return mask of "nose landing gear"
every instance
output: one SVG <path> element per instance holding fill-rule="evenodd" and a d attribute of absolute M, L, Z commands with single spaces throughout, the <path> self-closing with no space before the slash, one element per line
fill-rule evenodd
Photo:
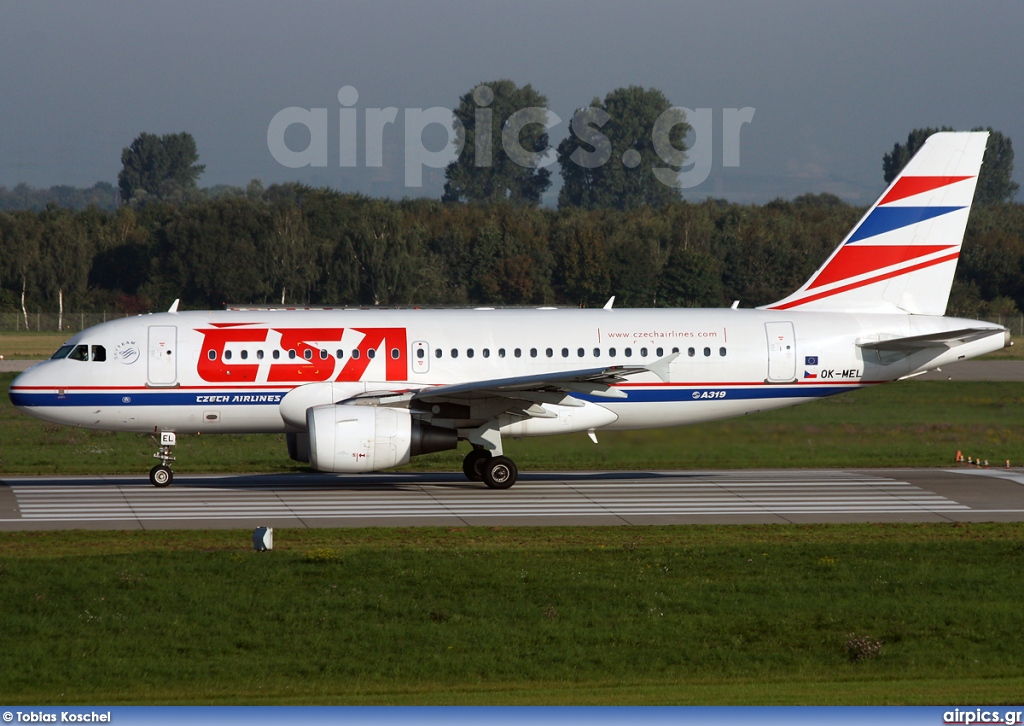
<path fill-rule="evenodd" d="M 155 466 L 150 470 L 149 477 L 152 484 L 157 487 L 166 487 L 173 481 L 173 473 L 170 467 L 170 463 L 176 460 L 172 452 L 172 448 L 176 443 L 176 434 L 173 432 L 160 432 L 160 445 L 157 453 L 153 456 L 161 461 L 161 464 Z"/>

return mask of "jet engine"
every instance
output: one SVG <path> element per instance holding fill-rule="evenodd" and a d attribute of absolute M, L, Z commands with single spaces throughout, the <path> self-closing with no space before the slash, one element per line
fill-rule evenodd
<path fill-rule="evenodd" d="M 306 417 L 309 440 L 309 458 L 311 466 L 319 471 L 354 473 L 375 471 L 406 464 L 412 456 L 457 448 L 457 435 L 455 430 L 436 426 L 414 419 L 408 409 L 354 405 L 331 405 L 314 406 L 307 410 Z"/>

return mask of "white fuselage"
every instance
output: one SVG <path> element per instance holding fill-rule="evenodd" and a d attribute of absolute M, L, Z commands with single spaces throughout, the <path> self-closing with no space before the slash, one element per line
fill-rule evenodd
<path fill-rule="evenodd" d="M 120 431 L 239 432 L 302 432 L 302 417 L 283 417 L 280 403 L 294 390 L 312 383 L 310 404 L 331 403 L 374 392 L 393 394 L 439 385 L 557 373 L 606 366 L 644 367 L 664 360 L 668 376 L 645 371 L 616 386 L 623 398 L 575 393 L 577 423 L 561 415 L 564 406 L 548 406 L 548 416 L 502 427 L 505 435 L 526 436 L 589 429 L 630 429 L 682 425 L 782 407 L 877 383 L 894 380 L 1004 347 L 1002 328 L 991 324 L 993 335 L 949 349 L 930 349 L 898 355 L 863 349 L 857 344 L 990 325 L 986 323 L 932 316 L 757 310 L 621 309 L 403 310 L 278 310 L 163 313 L 105 322 L 71 337 L 72 355 L 46 361 L 18 376 L 9 393 L 15 405 L 37 417 L 65 424 Z"/>

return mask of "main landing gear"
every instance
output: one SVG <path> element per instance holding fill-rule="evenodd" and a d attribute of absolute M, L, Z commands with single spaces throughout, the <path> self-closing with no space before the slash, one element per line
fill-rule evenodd
<path fill-rule="evenodd" d="M 157 487 L 166 487 L 173 481 L 173 473 L 169 464 L 175 460 L 172 449 L 176 442 L 176 436 L 174 432 L 160 432 L 160 445 L 157 453 L 153 456 L 161 461 L 161 464 L 154 466 L 150 471 L 149 477 L 152 484 Z"/>
<path fill-rule="evenodd" d="M 517 481 L 518 471 L 516 464 L 506 456 L 493 456 L 489 450 L 474 447 L 464 459 L 463 464 L 463 472 L 470 481 L 483 481 L 489 488 L 498 489 L 508 489 Z"/>

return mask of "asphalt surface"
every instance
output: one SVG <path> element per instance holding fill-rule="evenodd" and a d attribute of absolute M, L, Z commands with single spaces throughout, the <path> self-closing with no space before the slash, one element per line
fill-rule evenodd
<path fill-rule="evenodd" d="M 0 480 L 0 530 L 105 529 L 195 529 L 273 527 L 284 528 L 445 526 L 723 524 L 845 522 L 953 522 L 1024 521 L 1024 469 L 954 469 L 852 470 L 752 470 L 693 472 L 541 472 L 524 474 L 514 488 L 498 492 L 449 473 L 347 475 L 305 474 L 222 476 L 177 476 L 170 488 L 152 488 L 145 477 L 6 477 Z"/>

